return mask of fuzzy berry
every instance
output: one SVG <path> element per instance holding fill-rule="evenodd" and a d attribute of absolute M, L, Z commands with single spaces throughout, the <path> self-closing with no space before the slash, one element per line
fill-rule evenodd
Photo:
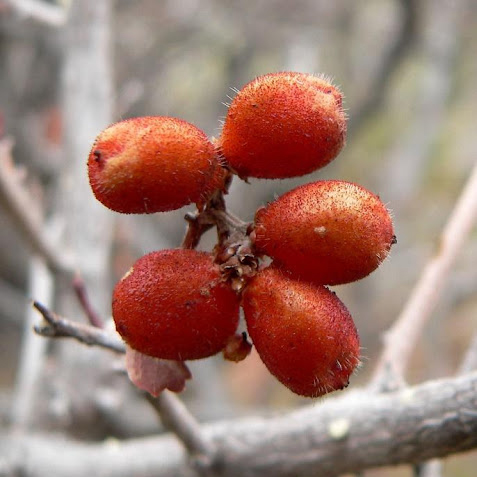
<path fill-rule="evenodd" d="M 96 198 L 107 207 L 115 211 L 125 213 L 150 213 L 173 210 L 191 203 L 201 204 L 208 199 L 211 193 L 222 186 L 224 171 L 220 164 L 214 147 L 203 132 L 191 124 L 179 119 L 167 117 L 138 117 L 119 122 L 102 131 L 96 139 L 89 156 L 88 163 L 89 180 Z"/>
<path fill-rule="evenodd" d="M 257 211 L 255 218 L 255 246 L 258 251 L 273 258 L 275 263 L 290 271 L 297 277 L 320 284 L 331 285 L 347 283 L 363 278 L 376 269 L 388 254 L 395 239 L 392 222 L 388 210 L 378 197 L 359 185 L 343 181 L 334 180 L 310 183 L 293 189 L 265 207 Z"/>
<path fill-rule="evenodd" d="M 228 111 L 218 145 L 227 162 L 241 177 L 278 178 L 301 176 L 324 166 L 337 156 L 345 143 L 346 127 L 346 118 L 343 110 L 341 92 L 326 79 L 309 74 L 293 72 L 281 72 L 261 76 L 246 85 L 233 100 Z"/>
<path fill-rule="evenodd" d="M 217 353 L 223 349 L 237 328 L 239 312 L 239 299 L 228 284 L 223 281 L 219 268 L 213 261 L 212 255 L 194 250 L 174 249 L 154 252 L 140 258 L 114 289 L 112 308 L 117 331 L 132 348 L 142 353 L 159 358 L 179 361 L 203 358 Z"/>
<path fill-rule="evenodd" d="M 336 295 L 323 286 L 318 286 L 293 279 L 275 267 L 271 266 L 259 272 L 247 287 L 243 296 L 243 305 L 248 331 L 262 360 L 272 374 L 293 392 L 304 396 L 317 397 L 329 392 L 346 387 L 351 374 L 359 362 L 359 338 L 351 316 L 346 308 Z"/>

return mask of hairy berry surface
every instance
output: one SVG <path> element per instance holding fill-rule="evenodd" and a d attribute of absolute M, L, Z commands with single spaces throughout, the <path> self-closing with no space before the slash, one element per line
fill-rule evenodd
<path fill-rule="evenodd" d="M 117 330 L 127 343 L 136 350 L 148 355 L 168 360 L 187 360 L 203 358 L 217 353 L 223 349 L 229 339 L 236 331 L 239 314 L 239 299 L 228 284 L 223 281 L 219 268 L 213 261 L 213 257 L 208 253 L 184 249 L 174 249 L 154 252 L 140 258 L 114 289 L 112 306 L 114 319 Z"/>
<path fill-rule="evenodd" d="M 205 202 L 213 191 L 222 186 L 224 174 L 213 145 L 202 131 L 191 124 L 179 119 L 167 117 L 140 117 L 119 122 L 102 131 L 96 139 L 89 156 L 88 163 L 89 180 L 96 198 L 106 206 L 115 211 L 125 213 L 150 213 L 174 210 L 190 203 L 196 203 L 200 205 Z"/>
<path fill-rule="evenodd" d="M 275 263 L 290 271 L 297 277 L 320 284 L 333 285 L 347 283 L 363 278 L 376 269 L 388 254 L 395 239 L 392 222 L 388 210 L 378 197 L 359 185 L 347 181 L 320 181 L 300 186 L 286 193 L 273 202 L 257 211 L 255 219 L 255 245 L 257 250 L 273 258 Z"/>
<path fill-rule="evenodd" d="M 244 291 L 243 306 L 249 334 L 262 360 L 272 374 L 293 392 L 303 396 L 316 397 L 347 386 L 351 374 L 359 362 L 359 338 L 353 320 L 347 309 L 334 293 L 323 286 L 315 285 L 293 279 L 279 269 L 272 266 L 259 272 Z"/>
<path fill-rule="evenodd" d="M 246 85 L 233 100 L 228 111 L 218 145 L 227 162 L 241 177 L 276 178 L 284 178 L 304 175 L 324 166 L 337 156 L 345 143 L 346 127 L 346 119 L 342 104 L 342 93 L 324 78 L 298 72 L 282 72 L 261 76 Z"/>

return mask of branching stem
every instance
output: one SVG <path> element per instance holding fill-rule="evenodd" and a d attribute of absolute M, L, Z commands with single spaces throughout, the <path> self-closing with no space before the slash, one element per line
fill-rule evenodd
<path fill-rule="evenodd" d="M 40 303 L 36 301 L 32 304 L 42 315 L 45 320 L 45 323 L 34 326 L 35 332 L 42 336 L 52 338 L 73 338 L 85 344 L 92 346 L 98 346 L 109 349 L 117 353 L 125 353 L 125 348 L 124 343 L 113 335 L 99 328 L 93 326 L 75 322 L 59 316 L 54 313 Z"/>

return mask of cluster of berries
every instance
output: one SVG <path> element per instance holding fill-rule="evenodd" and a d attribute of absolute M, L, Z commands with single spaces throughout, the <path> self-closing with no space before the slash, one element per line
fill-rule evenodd
<path fill-rule="evenodd" d="M 227 359 L 239 361 L 251 351 L 246 335 L 236 334 L 242 306 L 248 332 L 259 355 L 271 373 L 288 388 L 300 395 L 315 397 L 346 386 L 353 371 L 359 362 L 359 338 L 351 316 L 339 298 L 325 286 L 347 283 L 363 278 L 379 266 L 395 241 L 392 223 L 387 209 L 377 196 L 356 184 L 336 180 L 314 182 L 295 188 L 257 211 L 253 223 L 246 225 L 227 211 L 223 197 L 233 176 L 274 179 L 301 176 L 324 166 L 337 156 L 345 143 L 346 120 L 340 91 L 324 78 L 302 73 L 283 72 L 258 77 L 239 91 L 229 107 L 220 137 L 211 141 L 203 132 L 185 121 L 168 117 L 145 117 L 126 120 L 110 126 L 97 137 L 88 160 L 90 184 L 97 199 L 112 210 L 124 213 L 148 213 L 173 210 L 190 203 L 197 203 L 197 214 L 188 214 L 189 228 L 182 248 L 154 252 L 140 258 L 116 286 L 113 295 L 113 315 L 117 330 L 130 347 L 141 353 L 161 359 L 182 361 L 208 357 L 222 351 Z M 211 254 L 195 250 L 201 234 L 214 226 L 218 229 L 218 242 Z"/>

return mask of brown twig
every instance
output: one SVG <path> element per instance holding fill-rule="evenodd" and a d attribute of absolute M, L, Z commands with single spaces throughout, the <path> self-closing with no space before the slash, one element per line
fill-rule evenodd
<path fill-rule="evenodd" d="M 218 210 L 226 211 L 224 196 L 224 192 L 221 190 L 216 190 L 202 210 L 194 214 L 188 214 L 184 217 L 188 222 L 188 228 L 181 247 L 190 249 L 195 248 L 198 244 L 202 235 L 214 226 L 217 226 L 219 234 L 219 242 L 220 240 L 220 228 L 213 214 L 213 211 Z"/>
<path fill-rule="evenodd" d="M 247 279 L 255 274 L 259 265 L 259 260 L 254 254 L 250 236 L 251 224 L 243 221 L 227 210 L 222 190 L 217 190 L 206 205 L 203 210 L 194 214 L 188 214 L 184 217 L 189 223 L 186 235 L 182 244 L 183 248 L 193 249 L 197 246 L 203 233 L 215 226 L 217 230 L 218 242 L 214 249 L 216 263 L 220 265 L 222 271 L 234 290 L 240 292 L 245 284 Z M 230 184 L 230 176 L 227 183 Z"/>
<path fill-rule="evenodd" d="M 35 332 L 44 337 L 57 338 L 73 338 L 85 344 L 92 346 L 99 346 L 113 351 L 119 353 L 125 353 L 125 348 L 124 343 L 113 335 L 96 327 L 76 322 L 71 321 L 65 318 L 58 316 L 40 303 L 36 301 L 32 304 L 42 315 L 47 323 L 36 325 L 34 328 Z"/>
<path fill-rule="evenodd" d="M 221 236 L 227 238 L 234 235 L 245 236 L 250 225 L 249 223 L 243 221 L 239 218 L 230 212 L 226 210 L 225 206 L 222 208 L 214 208 L 210 210 L 210 214 L 218 228 L 219 237 Z"/>
<path fill-rule="evenodd" d="M 104 328 L 104 322 L 94 308 L 89 300 L 84 280 L 78 274 L 74 277 L 72 285 L 75 293 L 81 306 L 85 313 L 91 325 L 98 328 Z"/>
<path fill-rule="evenodd" d="M 235 232 L 242 222 L 227 211 L 224 196 L 228 192 L 234 176 L 231 172 L 227 172 L 224 181 L 224 187 L 215 191 L 203 208 L 203 209 L 195 213 L 190 213 L 186 214 L 185 219 L 188 223 L 188 227 L 182 243 L 182 248 L 191 249 L 196 248 L 203 234 L 213 227 L 217 227 L 218 238 L 219 246 L 230 234 Z"/>
<path fill-rule="evenodd" d="M 198 245 L 203 234 L 212 228 L 214 224 L 210 219 L 208 215 L 203 212 L 197 213 L 190 213 L 186 214 L 185 219 L 188 223 L 187 230 L 182 243 L 181 247 L 187 249 L 195 249 Z"/>
<path fill-rule="evenodd" d="M 412 353 L 426 323 L 429 319 L 438 301 L 446 281 L 450 274 L 450 270 L 464 243 L 477 217 L 477 166 L 476 164 L 445 226 L 439 241 L 437 251 L 428 263 L 397 320 L 385 335 L 385 346 L 370 385 L 383 389 L 392 380 L 402 381 Z"/>

